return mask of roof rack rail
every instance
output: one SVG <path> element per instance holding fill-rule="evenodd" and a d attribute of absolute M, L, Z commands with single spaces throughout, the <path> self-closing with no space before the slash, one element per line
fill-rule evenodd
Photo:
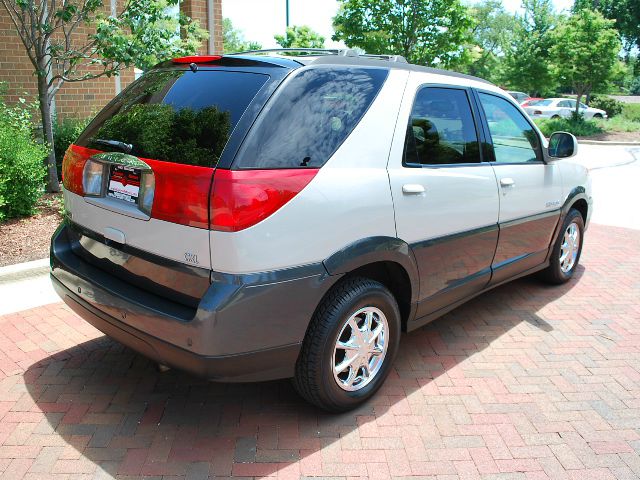
<path fill-rule="evenodd" d="M 351 57 L 361 57 L 385 60 L 393 62 L 408 63 L 404 57 L 399 55 L 371 54 L 360 54 L 357 50 L 351 49 L 333 49 L 311 48 L 274 48 L 270 49 L 264 49 L 252 50 L 228 54 L 229 55 L 261 54 L 274 53 L 302 53 L 309 56 L 320 55 L 333 55 Z"/>

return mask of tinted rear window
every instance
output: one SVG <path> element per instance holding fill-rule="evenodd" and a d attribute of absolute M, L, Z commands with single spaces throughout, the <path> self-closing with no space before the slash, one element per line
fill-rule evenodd
<path fill-rule="evenodd" d="M 269 78 L 267 75 L 237 72 L 200 70 L 194 73 L 190 70 L 168 70 L 147 73 L 129 87 L 97 116 L 78 140 L 79 145 L 106 151 L 127 151 L 131 145 L 130 154 L 140 157 L 201 166 L 212 166 L 216 164 L 233 129 L 256 94 Z"/>
<path fill-rule="evenodd" d="M 281 87 L 259 118 L 242 147 L 234 165 L 239 168 L 257 169 L 319 167 L 325 163 L 353 130 L 364 115 L 380 90 L 389 73 L 387 69 L 330 67 L 302 70 Z"/>

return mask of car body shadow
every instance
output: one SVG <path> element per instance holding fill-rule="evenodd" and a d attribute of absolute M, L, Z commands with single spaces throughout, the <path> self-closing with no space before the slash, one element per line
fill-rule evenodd
<path fill-rule="evenodd" d="M 57 353 L 33 365 L 23 374 L 27 391 L 47 421 L 38 427 L 58 436 L 77 451 L 78 457 L 88 460 L 109 475 L 186 475 L 194 472 L 214 476 L 267 476 L 291 468 L 294 475 L 367 475 L 367 469 L 357 461 L 360 449 L 375 449 L 378 442 L 384 441 L 385 432 L 375 429 L 393 414 L 422 415 L 425 423 L 436 421 L 437 405 L 424 399 L 437 400 L 438 396 L 464 394 L 467 387 L 455 381 L 462 375 L 465 360 L 482 353 L 485 348 L 516 328 L 528 328 L 531 336 L 542 336 L 553 330 L 537 313 L 571 290 L 585 271 L 580 265 L 572 282 L 556 287 L 544 285 L 534 278 L 521 279 L 484 294 L 420 329 L 402 336 L 399 354 L 389 377 L 378 393 L 368 402 L 356 410 L 338 415 L 327 414 L 305 403 L 294 391 L 289 381 L 276 381 L 256 384 L 216 384 L 173 370 L 160 374 L 154 363 L 106 337 L 100 337 Z M 319 460 L 333 453 L 332 446 L 340 440 L 344 449 L 353 448 L 353 458 L 339 457 L 333 470 Z"/>

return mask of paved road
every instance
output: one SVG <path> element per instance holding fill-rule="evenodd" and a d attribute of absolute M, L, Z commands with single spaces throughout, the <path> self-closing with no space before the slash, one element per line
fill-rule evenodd
<path fill-rule="evenodd" d="M 627 103 L 640 103 L 640 98 L 639 94 L 634 96 L 610 96 L 613 98 L 619 101 Z"/>
<path fill-rule="evenodd" d="M 422 478 L 598 479 L 640 478 L 640 230 L 592 224 L 586 239 L 582 264 L 575 279 L 562 287 L 548 287 L 533 279 L 524 279 L 496 289 L 402 339 L 400 353 L 389 380 L 371 402 L 355 412 L 335 416 L 323 414 L 300 401 L 287 381 L 248 385 L 210 384 L 174 371 L 158 374 L 151 362 L 109 340 L 58 303 L 0 316 L 0 477 L 5 479 L 176 478 L 198 479 L 210 476 L 379 478 L 415 476 Z M 598 192 L 598 219 L 614 224 L 621 220 L 612 211 L 633 212 L 634 203 L 626 203 L 625 188 L 639 184 L 637 164 L 594 170 L 594 188 Z M 0 298 L 6 299 L 4 287 L 0 284 Z"/>
<path fill-rule="evenodd" d="M 640 230 L 640 211 L 638 197 L 640 190 L 640 148 L 626 150 L 632 156 L 620 166 L 608 168 L 596 168 L 591 170 L 595 203 L 592 222 L 606 225 L 612 225 Z M 606 155 L 610 152 L 601 152 Z"/>

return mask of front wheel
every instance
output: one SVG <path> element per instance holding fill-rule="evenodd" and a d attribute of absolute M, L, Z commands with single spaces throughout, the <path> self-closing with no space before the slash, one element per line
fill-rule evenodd
<path fill-rule="evenodd" d="M 584 232 L 584 221 L 580 212 L 571 208 L 564 221 L 560 233 L 551 253 L 549 267 L 541 272 L 543 279 L 553 284 L 561 284 L 567 282 L 573 276 L 579 261 L 583 244 Z"/>
<path fill-rule="evenodd" d="M 389 373 L 398 348 L 401 328 L 400 315 L 396 300 L 386 287 L 380 283 L 366 278 L 354 277 L 342 281 L 332 289 L 319 306 L 309 326 L 296 367 L 294 386 L 301 396 L 311 403 L 323 409 L 334 412 L 345 411 L 356 407 L 371 397 L 382 384 Z"/>

